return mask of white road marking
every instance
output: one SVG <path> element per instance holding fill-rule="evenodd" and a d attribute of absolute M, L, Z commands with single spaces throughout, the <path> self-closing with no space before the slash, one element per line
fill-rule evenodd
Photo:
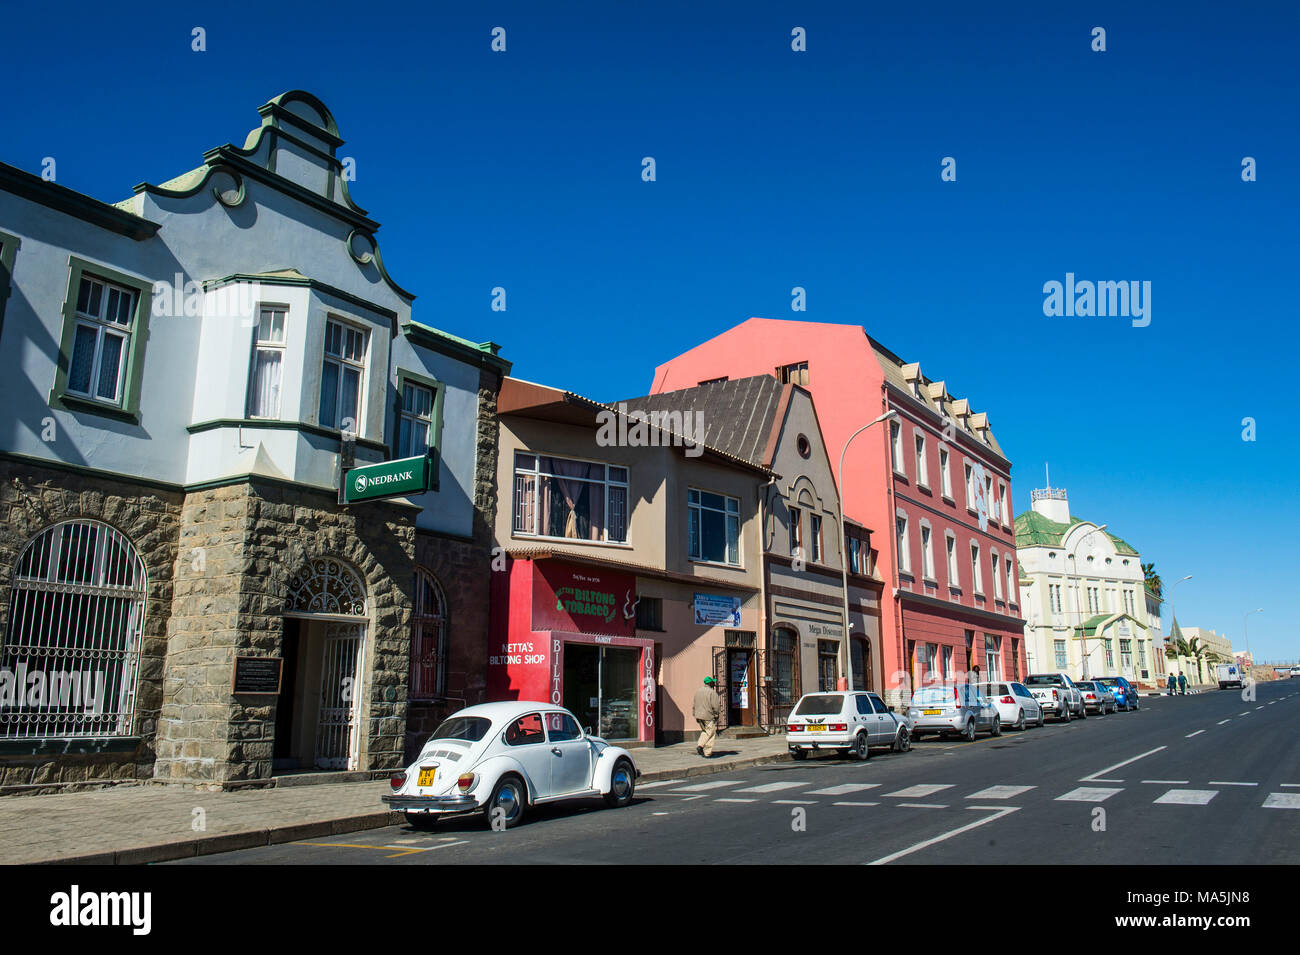
<path fill-rule="evenodd" d="M 939 804 L 911 803 L 898 803 L 898 807 L 929 809 L 945 809 L 949 807 L 947 805 Z"/>
<path fill-rule="evenodd" d="M 701 798 L 705 798 L 704 794 L 698 794 L 696 795 L 687 796 L 681 801 L 690 801 Z"/>
<path fill-rule="evenodd" d="M 932 795 L 948 788 L 952 788 L 952 784 L 924 784 L 913 786 L 884 795 L 895 798 L 921 798 Z"/>
<path fill-rule="evenodd" d="M 1259 710 L 1264 708 L 1264 705 L 1262 703 L 1261 705 L 1256 707 L 1257 708 L 1254 709 Z"/>
<path fill-rule="evenodd" d="M 1104 801 L 1114 795 L 1123 791 L 1123 789 L 1098 787 L 1079 787 L 1063 795 L 1056 797 L 1056 801 L 1097 802 Z"/>
<path fill-rule="evenodd" d="M 881 805 L 877 802 L 871 802 L 865 801 L 861 802 L 849 801 L 839 801 L 832 804 L 836 806 L 846 806 L 867 807 Z"/>
<path fill-rule="evenodd" d="M 1244 716 L 1249 715 L 1249 711 L 1246 711 L 1239 714 L 1239 718 Z"/>
<path fill-rule="evenodd" d="M 1217 725 L 1221 726 L 1231 721 L 1230 718 L 1222 721 L 1219 721 Z"/>
<path fill-rule="evenodd" d="M 1167 804 L 1203 806 L 1207 804 L 1218 794 L 1216 790 L 1198 790 L 1189 789 L 1185 790 L 1170 790 L 1152 802 L 1156 804 Z"/>
<path fill-rule="evenodd" d="M 1142 780 L 1142 784 L 1173 785 L 1187 785 L 1190 780 Z"/>
<path fill-rule="evenodd" d="M 1300 788 L 1300 784 L 1279 784 L 1284 788 Z"/>
<path fill-rule="evenodd" d="M 845 795 L 861 791 L 872 788 L 878 788 L 881 784 L 844 784 L 811 791 L 804 795 L 824 795 L 828 796 Z"/>
<path fill-rule="evenodd" d="M 683 779 L 674 779 L 670 780 L 652 782 L 636 785 L 636 790 L 641 790 L 668 786 L 683 782 Z"/>
<path fill-rule="evenodd" d="M 1300 794 L 1288 793 L 1271 793 L 1262 805 L 1262 808 L 1300 809 Z"/>
<path fill-rule="evenodd" d="M 735 803 L 753 803 L 759 801 L 754 798 L 739 798 L 717 797 L 714 802 Z"/>
<path fill-rule="evenodd" d="M 802 787 L 810 784 L 806 781 L 778 781 L 745 788 L 737 790 L 737 792 L 766 794 L 764 793 L 773 793 L 789 789 Z"/>
<path fill-rule="evenodd" d="M 1233 786 L 1257 786 L 1260 784 L 1256 782 L 1243 782 L 1221 781 L 1210 781 L 1208 785 Z"/>
<path fill-rule="evenodd" d="M 1161 746 L 1154 749 L 1111 766 L 1084 777 L 1078 781 L 1084 782 L 1093 781 L 1100 777 L 1105 775 L 1114 770 L 1166 749 L 1166 746 Z"/>
<path fill-rule="evenodd" d="M 1186 735 L 1185 738 L 1191 738 L 1201 734 L 1206 730 L 1202 729 Z"/>
<path fill-rule="evenodd" d="M 969 799 L 1006 799 L 1015 797 L 1036 787 L 1029 786 L 994 785 L 964 798 Z"/>
<path fill-rule="evenodd" d="M 716 780 L 713 781 L 680 787 L 680 791 L 685 792 L 700 791 L 730 786 L 742 785 L 747 781 L 743 780 Z"/>
<path fill-rule="evenodd" d="M 971 806 L 966 809 L 974 811 L 983 811 L 991 813 L 988 817 L 952 830 L 875 860 L 866 864 L 875 865 L 884 865 L 917 851 L 942 842 L 970 830 L 997 820 L 1011 813 L 1018 811 L 1020 807 L 995 807 Z"/>
<path fill-rule="evenodd" d="M 779 800 L 773 800 L 773 804 L 806 805 L 812 805 L 817 803 L 817 800 L 778 799 Z"/>

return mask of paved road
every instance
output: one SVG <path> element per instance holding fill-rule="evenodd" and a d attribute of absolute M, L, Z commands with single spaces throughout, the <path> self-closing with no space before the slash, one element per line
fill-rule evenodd
<path fill-rule="evenodd" d="M 506 833 L 489 831 L 480 816 L 449 820 L 430 833 L 403 826 L 187 860 L 180 864 L 731 863 L 1005 864 L 1058 858 L 1071 864 L 1271 864 L 1300 862 L 1300 680 L 1258 685 L 1256 700 L 1244 703 L 1238 690 L 1183 697 L 1143 698 L 1142 709 L 965 743 L 926 739 L 907 754 L 877 753 L 866 764 L 825 757 L 753 768 L 738 773 L 644 785 L 632 807 L 608 811 L 598 801 L 535 809 L 523 825 Z"/>

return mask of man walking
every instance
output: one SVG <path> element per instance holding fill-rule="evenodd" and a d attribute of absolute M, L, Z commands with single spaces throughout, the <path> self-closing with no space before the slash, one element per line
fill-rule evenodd
<path fill-rule="evenodd" d="M 1170 672 L 1168 675 L 1167 685 L 1168 683 L 1168 695 L 1172 696 L 1176 694 L 1176 677 L 1174 673 Z"/>
<path fill-rule="evenodd" d="M 1179 673 L 1178 679 L 1180 695 L 1186 695 L 1187 681 L 1185 674 Z"/>
<path fill-rule="evenodd" d="M 697 754 L 711 759 L 716 734 L 717 722 L 721 713 L 721 702 L 715 688 L 716 682 L 713 677 L 705 677 L 703 685 L 696 692 L 693 703 L 693 711 L 702 731 L 697 741 Z"/>

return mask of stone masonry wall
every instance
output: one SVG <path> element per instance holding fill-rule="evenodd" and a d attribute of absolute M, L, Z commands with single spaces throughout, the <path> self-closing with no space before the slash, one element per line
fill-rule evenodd
<path fill-rule="evenodd" d="M 114 527 L 130 540 L 145 563 L 147 579 L 145 612 L 132 738 L 94 745 L 13 741 L 0 744 L 0 793 L 46 791 L 71 785 L 148 778 L 153 774 L 155 732 L 163 697 L 162 683 L 182 501 L 182 494 L 109 478 L 94 477 L 11 459 L 0 459 L 0 640 L 8 635 L 10 588 L 16 563 L 30 540 L 51 525 L 74 519 L 96 520 Z"/>
<path fill-rule="evenodd" d="M 367 619 L 359 769 L 388 769 L 401 765 L 405 725 L 415 542 L 413 512 L 403 505 L 376 503 L 341 508 L 330 494 L 264 481 L 188 493 L 183 509 L 177 570 L 177 585 L 155 776 L 166 781 L 218 784 L 267 779 L 271 776 L 275 720 L 274 698 L 233 695 L 230 687 L 236 655 L 282 656 L 283 623 L 291 576 L 317 557 L 335 557 L 355 568 L 367 587 Z"/>

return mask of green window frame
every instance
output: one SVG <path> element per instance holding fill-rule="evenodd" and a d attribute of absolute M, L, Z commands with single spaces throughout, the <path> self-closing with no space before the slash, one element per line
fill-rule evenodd
<path fill-rule="evenodd" d="M 12 279 L 12 272 L 16 254 L 21 245 L 21 241 L 18 237 L 0 230 L 0 337 L 3 336 L 4 321 L 6 304 L 11 291 Z"/>
<path fill-rule="evenodd" d="M 408 385 L 419 387 L 432 391 L 433 395 L 430 413 L 428 417 L 428 429 L 427 452 L 430 458 L 431 490 L 438 490 L 440 453 L 443 424 L 443 412 L 446 384 L 432 378 L 402 369 L 397 370 L 391 454 L 394 459 L 409 455 L 403 455 L 401 446 L 403 417 L 410 414 L 405 410 L 404 397 Z"/>
<path fill-rule="evenodd" d="M 140 396 L 149 318 L 152 305 L 153 284 L 148 281 L 75 256 L 70 256 L 68 289 L 63 308 L 63 327 L 54 385 L 49 398 L 50 407 L 70 411 L 82 411 L 139 424 L 140 419 Z M 120 404 L 97 399 L 86 395 L 70 394 L 67 389 L 78 320 L 77 313 L 78 297 L 83 276 L 121 286 L 136 293 L 135 307 L 129 325 L 123 329 L 129 337 L 121 373 L 120 392 L 122 397 Z"/>

